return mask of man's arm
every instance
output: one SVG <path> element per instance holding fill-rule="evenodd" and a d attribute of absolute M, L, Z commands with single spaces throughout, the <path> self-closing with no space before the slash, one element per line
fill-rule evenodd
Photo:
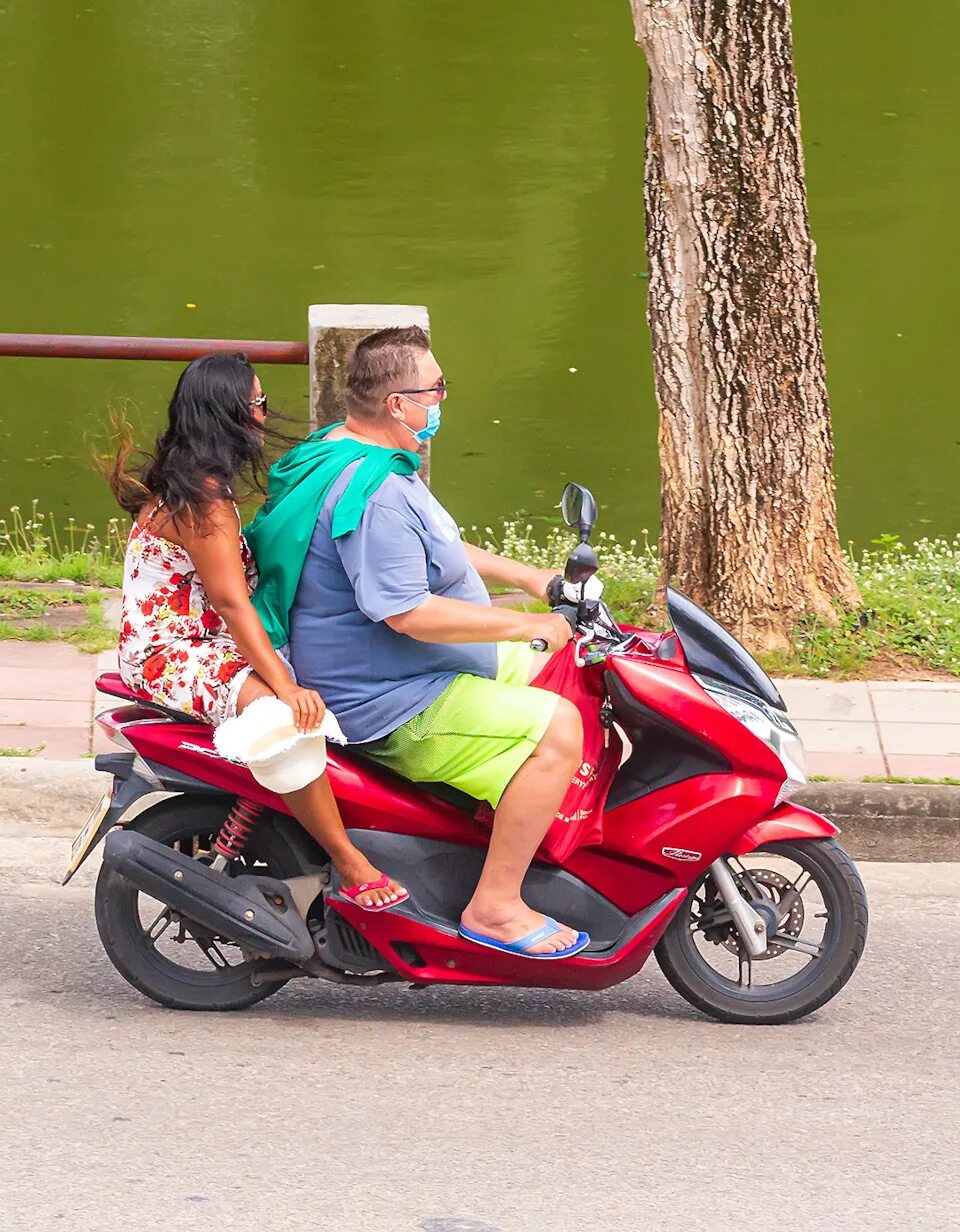
<path fill-rule="evenodd" d="M 555 569 L 538 569 L 508 558 L 502 557 L 470 543 L 464 542 L 467 558 L 485 583 L 517 589 L 522 589 L 533 597 L 542 601 L 546 599 L 546 588 L 548 583 L 560 571 Z"/>
<path fill-rule="evenodd" d="M 472 643 L 510 641 L 531 641 L 542 637 L 550 651 L 560 650 L 572 636 L 568 621 L 562 615 L 525 613 L 506 608 L 488 607 L 464 601 L 430 595 L 421 604 L 407 612 L 385 618 L 385 622 L 394 631 L 427 643 Z"/>
<path fill-rule="evenodd" d="M 394 631 L 428 643 L 475 643 L 543 639 L 551 650 L 559 650 L 572 636 L 568 622 L 561 616 L 532 614 L 429 594 L 425 549 L 414 524 L 396 510 L 379 506 L 375 501 L 368 505 L 357 531 L 335 541 L 346 572 L 354 588 L 357 606 L 370 621 L 386 623 Z M 526 568 L 516 562 L 502 561 L 519 571 Z M 511 572 L 510 577 L 520 585 L 520 574 Z M 501 560 L 489 553 L 482 553 L 493 561 Z"/>

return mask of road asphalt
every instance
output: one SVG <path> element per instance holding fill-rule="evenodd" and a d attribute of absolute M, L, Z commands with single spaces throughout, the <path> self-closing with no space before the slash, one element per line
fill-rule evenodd
<path fill-rule="evenodd" d="M 872 911 L 871 932 L 862 966 L 838 998 L 810 1019 L 790 1027 L 750 1028 L 715 1024 L 684 1004 L 652 964 L 633 981 L 602 994 L 449 989 L 412 992 L 396 987 L 362 990 L 298 981 L 250 1012 L 218 1016 L 161 1011 L 125 985 L 103 956 L 92 919 L 92 869 L 60 889 L 69 839 L 10 825 L 0 827 L 0 1221 L 1 1232 L 108 1232 L 132 1227 L 170 1232 L 369 1228 L 392 1232 L 697 1232 L 702 1229 L 846 1230 L 941 1229 L 957 1226 L 960 1080 L 957 1021 L 960 1010 L 960 864 L 863 864 Z"/>

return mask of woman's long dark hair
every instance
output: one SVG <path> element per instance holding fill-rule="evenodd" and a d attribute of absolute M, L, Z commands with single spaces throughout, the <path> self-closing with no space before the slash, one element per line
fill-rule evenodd
<path fill-rule="evenodd" d="M 175 519 L 200 527 L 209 504 L 216 499 L 242 500 L 264 490 L 263 477 L 266 466 L 265 441 L 289 444 L 289 439 L 256 422 L 251 404 L 255 371 L 244 353 L 213 353 L 192 361 L 181 374 L 170 402 L 168 425 L 158 437 L 152 454 L 137 451 L 129 424 L 114 422 L 118 437 L 115 457 L 104 467 L 110 487 L 120 506 L 134 517 L 148 500 L 162 501 L 165 510 Z M 139 452 L 139 462 L 130 468 L 131 457 Z M 238 494 L 238 482 L 245 488 Z"/>

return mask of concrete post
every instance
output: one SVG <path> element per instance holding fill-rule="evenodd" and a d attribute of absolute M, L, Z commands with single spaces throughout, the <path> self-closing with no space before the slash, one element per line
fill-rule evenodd
<path fill-rule="evenodd" d="M 310 421 L 312 430 L 343 419 L 343 361 L 353 346 L 368 334 L 387 327 L 418 325 L 429 335 L 429 314 L 425 306 L 356 304 L 348 305 L 310 305 L 308 342 L 310 382 Z M 428 441 L 421 449 L 420 477 L 429 484 L 430 450 Z"/>

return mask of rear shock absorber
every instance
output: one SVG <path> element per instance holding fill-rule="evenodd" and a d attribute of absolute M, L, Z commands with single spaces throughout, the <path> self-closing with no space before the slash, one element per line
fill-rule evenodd
<path fill-rule="evenodd" d="M 219 872 L 242 853 L 265 806 L 248 799 L 238 798 L 224 822 L 213 844 L 216 855 L 211 865 L 212 869 Z"/>

